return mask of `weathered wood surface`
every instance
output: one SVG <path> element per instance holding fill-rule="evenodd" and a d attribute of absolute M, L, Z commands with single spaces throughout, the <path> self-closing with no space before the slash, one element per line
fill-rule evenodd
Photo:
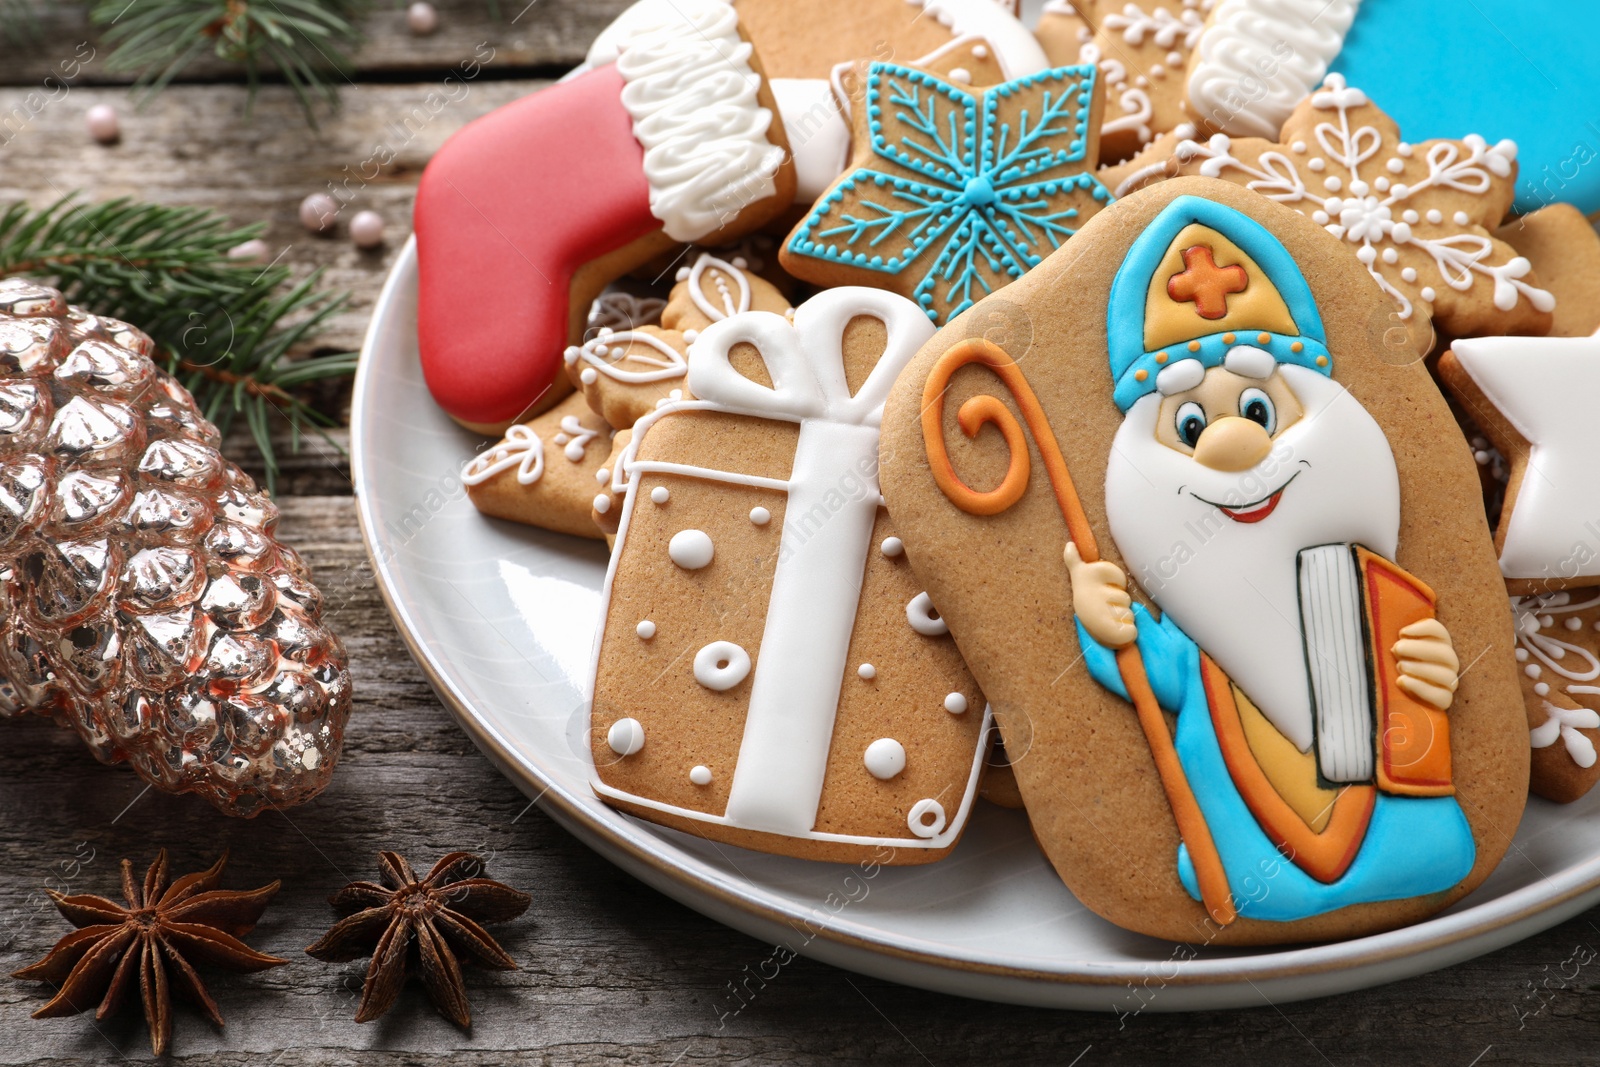
<path fill-rule="evenodd" d="M 211 985 L 229 1024 L 222 1034 L 180 1009 L 173 1060 L 223 1064 L 403 1064 L 795 1062 L 1137 1064 L 1594 1064 L 1600 1033 L 1595 963 L 1577 971 L 1563 962 L 1600 950 L 1600 910 L 1476 961 L 1388 987 L 1312 1003 L 1276 1004 L 1268 986 L 1254 1010 L 1175 1016 L 1146 1012 L 1131 1018 L 1022 1009 L 933 995 L 796 959 L 741 1008 L 730 991 L 771 949 L 685 909 L 610 866 L 530 805 L 469 743 L 406 654 L 365 567 L 345 464 L 315 446 L 285 464 L 282 531 L 315 566 L 351 655 L 358 693 L 343 764 L 331 789 L 308 807 L 233 822 L 192 801 L 146 792 L 128 770 L 95 765 L 72 736 L 41 722 L 0 723 L 0 857 L 0 964 L 7 972 L 41 955 L 64 929 L 39 887 L 111 893 L 120 856 L 144 862 L 163 845 L 185 869 L 231 847 L 230 887 L 281 878 L 285 886 L 252 941 L 292 963 L 254 977 L 217 976 Z M 342 116 L 309 133 L 285 90 L 268 88 L 246 124 L 242 91 L 232 86 L 177 86 L 137 115 L 116 88 L 80 87 L 48 105 L 0 149 L 0 199 L 44 200 L 70 189 L 215 206 L 237 218 L 269 221 L 269 241 L 300 269 L 321 266 L 355 298 L 322 341 L 333 348 L 356 346 L 389 260 L 405 239 L 412 190 L 420 167 L 453 128 L 540 83 L 484 80 L 402 135 L 397 117 L 425 112 L 438 78 L 349 88 Z M 362 1027 L 351 1022 L 362 966 L 325 967 L 300 953 L 330 922 L 325 896 L 349 878 L 372 877 L 374 851 L 394 847 L 422 862 L 464 845 L 493 853 L 492 873 L 536 894 L 530 915 L 499 931 L 522 971 L 471 977 L 476 1026 L 465 1035 L 436 1017 L 413 988 L 390 1018 Z M 98 1063 L 150 1055 L 137 1013 L 97 1025 L 89 1018 L 32 1022 L 26 1017 L 45 997 L 38 987 L 0 979 L 0 1063 Z M 346 240 L 309 238 L 294 220 L 298 201 L 386 143 L 400 142 L 395 162 L 350 201 L 388 216 L 391 240 L 385 253 L 359 253 Z M 542 0 L 532 15 L 563 19 L 538 63 L 571 62 L 603 15 L 579 1 Z M 122 106 L 126 138 L 117 148 L 96 147 L 82 132 L 83 110 L 102 99 Z M 0 114 L 17 105 L 30 89 L 0 89 Z M 1 63 L 5 81 L 26 81 Z M 389 41 L 392 56 L 413 45 Z"/>

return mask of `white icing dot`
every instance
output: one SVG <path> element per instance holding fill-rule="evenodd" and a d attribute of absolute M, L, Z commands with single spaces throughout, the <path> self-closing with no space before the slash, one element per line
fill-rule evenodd
<path fill-rule="evenodd" d="M 1583 624 L 1580 618 L 1576 617 L 1570 617 L 1565 622 L 1565 627 L 1570 631 L 1577 631 L 1581 629 Z"/>
<path fill-rule="evenodd" d="M 924 798 L 916 803 L 908 814 L 907 824 L 912 833 L 921 838 L 928 839 L 935 837 L 944 830 L 947 820 L 943 807 L 938 801 L 931 798 Z"/>
<path fill-rule="evenodd" d="M 1330 217 L 1326 211 L 1318 210 L 1313 213 L 1312 218 L 1315 223 L 1326 226 L 1330 222 Z"/>
<path fill-rule="evenodd" d="M 1298 154 L 1304 154 L 1307 150 L 1307 145 L 1305 141 L 1301 140 L 1296 140 L 1290 146 L 1292 151 Z"/>
<path fill-rule="evenodd" d="M 883 540 L 880 546 L 880 550 L 883 556 L 890 558 L 899 557 L 903 551 L 903 543 L 900 538 L 891 536 Z"/>
<path fill-rule="evenodd" d="M 1342 187 L 1342 181 L 1337 175 L 1331 175 L 1324 180 L 1323 184 L 1325 189 L 1330 192 L 1338 192 Z"/>
<path fill-rule="evenodd" d="M 654 637 L 657 631 L 657 625 L 652 621 L 647 619 L 639 622 L 636 627 L 636 634 L 642 639 L 648 640 Z"/>
<path fill-rule="evenodd" d="M 697 786 L 705 786 L 710 784 L 712 780 L 712 773 L 708 766 L 702 765 L 697 765 L 690 770 L 689 775 L 691 783 Z"/>
<path fill-rule="evenodd" d="M 593 509 L 598 513 L 602 515 L 608 513 L 611 505 L 611 498 L 607 493 L 596 494 L 593 503 Z"/>
<path fill-rule="evenodd" d="M 1425 287 L 1420 290 L 1419 295 L 1423 301 L 1431 303 L 1436 299 L 1436 291 L 1431 287 Z"/>
<path fill-rule="evenodd" d="M 957 67 L 950 71 L 950 80 L 959 84 L 970 84 L 972 80 L 972 76 L 970 71 L 964 68 Z"/>
<path fill-rule="evenodd" d="M 553 444 L 562 445 L 567 444 L 570 439 L 569 435 L 563 432 L 559 432 L 552 437 Z"/>
<path fill-rule="evenodd" d="M 1370 191 L 1370 188 L 1367 183 L 1358 179 L 1350 181 L 1350 190 L 1353 195 L 1359 197 L 1366 197 Z"/>
<path fill-rule="evenodd" d="M 1416 225 L 1420 220 L 1420 215 L 1414 209 L 1407 209 L 1402 214 L 1402 220 L 1409 224 Z"/>
<path fill-rule="evenodd" d="M 641 723 L 636 718 L 626 717 L 618 720 L 612 724 L 607 733 L 607 741 L 610 748 L 620 756 L 626 757 L 635 754 L 642 748 L 645 741 L 644 731 Z"/>
<path fill-rule="evenodd" d="M 1471 220 L 1470 216 L 1465 211 L 1456 211 L 1452 219 L 1457 225 L 1464 226 L 1470 224 Z"/>
<path fill-rule="evenodd" d="M 1437 209 L 1430 209 L 1426 214 L 1426 218 L 1429 223 L 1438 224 L 1443 221 L 1443 215 L 1441 211 Z"/>
<path fill-rule="evenodd" d="M 677 400 L 681 400 L 683 396 L 682 390 L 678 389 L 673 389 L 669 394 L 669 399 L 676 401 Z"/>
<path fill-rule="evenodd" d="M 714 691 L 724 691 L 737 685 L 747 677 L 751 669 L 750 655 L 738 644 L 727 641 L 715 641 L 704 646 L 696 654 L 693 664 L 693 674 L 699 684 Z"/>
<path fill-rule="evenodd" d="M 948 626 L 934 608 L 927 593 L 922 592 L 908 603 L 906 611 L 909 624 L 920 634 L 927 636 L 940 636 L 948 633 Z"/>
<path fill-rule="evenodd" d="M 675 280 L 680 281 L 684 281 L 688 279 L 691 270 L 687 267 L 680 267 L 675 274 Z"/>
<path fill-rule="evenodd" d="M 665 486 L 656 486 L 651 491 L 650 497 L 653 502 L 658 505 L 666 504 L 670 497 L 670 490 Z"/>
<path fill-rule="evenodd" d="M 1417 271 L 1413 268 L 1408 266 L 1402 269 L 1401 274 L 1402 280 L 1408 283 L 1413 283 L 1418 279 Z"/>
<path fill-rule="evenodd" d="M 1384 263 L 1392 265 L 1398 261 L 1399 255 L 1396 249 L 1391 247 L 1383 249 L 1382 258 Z"/>
<path fill-rule="evenodd" d="M 749 516 L 750 521 L 754 524 L 760 526 L 764 526 L 770 521 L 771 515 L 769 510 L 764 507 L 758 506 L 751 509 Z"/>
<path fill-rule="evenodd" d="M 1527 649 L 1518 647 L 1514 654 L 1516 659 L 1520 662 L 1525 661 L 1529 658 L 1529 653 Z"/>
<path fill-rule="evenodd" d="M 1389 160 L 1386 165 L 1387 170 L 1393 174 L 1400 174 L 1404 169 L 1405 164 L 1401 159 L 1395 158 Z"/>
<path fill-rule="evenodd" d="M 871 680 L 875 678 L 877 673 L 875 666 L 870 663 L 863 663 L 858 668 L 857 673 L 860 678 L 864 680 Z"/>
<path fill-rule="evenodd" d="M 699 335 L 697 330 L 691 329 L 683 331 L 683 336 L 685 343 L 691 344 L 696 341 Z"/>
<path fill-rule="evenodd" d="M 1414 148 L 1409 143 L 1401 142 L 1396 145 L 1396 152 L 1403 157 L 1409 157 L 1413 155 Z"/>
<path fill-rule="evenodd" d="M 901 743 L 891 738 L 879 738 L 871 743 L 867 748 L 864 755 L 864 763 L 869 773 L 881 780 L 888 780 L 894 778 L 904 770 L 906 763 L 906 753 Z"/>
<path fill-rule="evenodd" d="M 1326 166 L 1325 160 L 1320 157 L 1313 157 L 1307 161 L 1307 167 L 1314 172 L 1320 172 L 1324 170 Z"/>
<path fill-rule="evenodd" d="M 1482 466 L 1487 466 L 1491 458 L 1488 452 L 1482 450 L 1474 451 L 1474 458 L 1477 465 Z"/>
<path fill-rule="evenodd" d="M 1390 187 L 1390 180 L 1384 176 L 1378 176 L 1373 183 L 1373 188 L 1379 192 L 1387 192 Z"/>
<path fill-rule="evenodd" d="M 1175 67 L 1184 64 L 1184 55 L 1177 51 L 1172 51 L 1167 54 L 1166 59 L 1168 64 Z"/>
<path fill-rule="evenodd" d="M 1552 628 L 1554 624 L 1554 618 L 1547 614 L 1539 617 L 1539 624 L 1541 628 Z"/>
<path fill-rule="evenodd" d="M 944 698 L 943 705 L 946 711 L 952 714 L 964 714 L 968 708 L 968 699 L 960 692 L 951 692 Z"/>
<path fill-rule="evenodd" d="M 601 467 L 595 473 L 595 481 L 603 486 L 609 480 L 610 472 L 606 467 Z"/>
<path fill-rule="evenodd" d="M 687 570 L 695 570 L 703 568 L 712 562 L 715 552 L 713 543 L 709 535 L 698 529 L 688 529 L 679 532 L 672 537 L 669 543 L 668 553 L 671 560 L 680 567 Z"/>
<path fill-rule="evenodd" d="M 971 50 L 971 54 L 974 58 L 981 59 L 986 59 L 989 55 L 989 50 L 987 46 L 983 44 L 975 44 Z"/>
<path fill-rule="evenodd" d="M 580 379 L 583 384 L 588 385 L 592 384 L 598 380 L 598 373 L 596 369 L 592 367 L 588 367 L 583 370 L 580 375 Z"/>
<path fill-rule="evenodd" d="M 1537 664 L 1528 664 L 1524 669 L 1525 673 L 1528 677 L 1537 679 L 1542 673 L 1542 668 Z"/>
<path fill-rule="evenodd" d="M 1365 245 L 1358 249 L 1356 254 L 1358 259 L 1364 264 L 1370 267 L 1378 257 L 1377 250 L 1369 245 Z"/>
<path fill-rule="evenodd" d="M 1542 697 L 1547 696 L 1549 692 L 1549 684 L 1540 682 L 1534 685 L 1533 690 L 1536 695 Z"/>

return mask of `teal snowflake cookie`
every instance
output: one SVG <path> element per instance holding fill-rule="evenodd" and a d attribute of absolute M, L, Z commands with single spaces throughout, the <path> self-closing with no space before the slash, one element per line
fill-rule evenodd
<path fill-rule="evenodd" d="M 795 276 L 822 283 L 872 285 L 911 297 L 940 325 L 1041 262 L 1113 197 L 1094 176 L 1099 125 L 1096 69 L 1092 66 L 1062 67 L 972 91 L 919 70 L 893 64 L 871 63 L 855 106 L 865 108 L 865 129 L 852 164 L 788 238 L 780 258 Z"/>

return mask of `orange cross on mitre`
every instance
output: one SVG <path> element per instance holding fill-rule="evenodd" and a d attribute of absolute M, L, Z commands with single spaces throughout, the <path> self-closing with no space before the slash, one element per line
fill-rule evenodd
<path fill-rule="evenodd" d="M 1194 302 L 1197 315 L 1208 320 L 1222 319 L 1228 314 L 1227 296 L 1231 294 L 1243 292 L 1248 284 L 1248 272 L 1238 264 L 1220 268 L 1215 262 L 1212 249 L 1205 245 L 1196 245 L 1183 250 L 1182 255 L 1186 270 L 1171 276 L 1167 288 L 1168 296 L 1176 302 Z"/>

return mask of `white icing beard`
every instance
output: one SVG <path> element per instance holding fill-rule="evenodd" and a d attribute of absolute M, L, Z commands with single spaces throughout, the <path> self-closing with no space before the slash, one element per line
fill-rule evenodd
<path fill-rule="evenodd" d="M 1287 365 L 1278 370 L 1305 410 L 1301 419 L 1278 435 L 1267 458 L 1247 472 L 1226 472 L 1208 468 L 1156 439 L 1154 426 L 1162 398 L 1153 392 L 1132 406 L 1115 438 L 1107 469 L 1106 502 L 1110 530 L 1134 582 L 1235 681 L 1270 721 L 1303 752 L 1311 749 L 1314 727 L 1299 615 L 1297 554 L 1306 547 L 1354 541 L 1391 560 L 1396 553 L 1400 516 L 1399 476 L 1386 436 L 1368 412 L 1336 382 L 1306 368 Z M 1198 497 L 1237 508 L 1264 499 L 1291 480 L 1274 511 L 1259 523 L 1238 523 Z"/>

